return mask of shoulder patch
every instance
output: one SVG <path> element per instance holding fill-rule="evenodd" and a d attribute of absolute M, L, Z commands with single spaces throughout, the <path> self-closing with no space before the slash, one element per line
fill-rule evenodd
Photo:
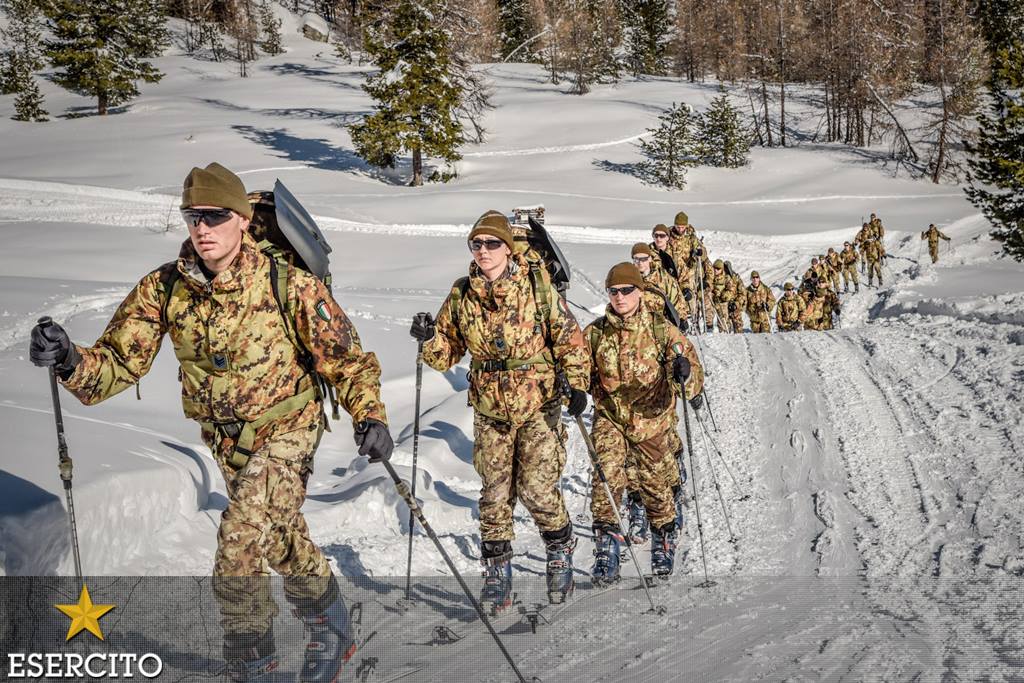
<path fill-rule="evenodd" d="M 331 322 L 331 315 L 330 310 L 325 300 L 320 299 L 315 306 L 315 310 L 318 316 L 327 322 Z"/>
<path fill-rule="evenodd" d="M 671 348 L 675 355 L 683 355 L 683 347 L 682 343 L 678 342 L 674 342 Z"/>

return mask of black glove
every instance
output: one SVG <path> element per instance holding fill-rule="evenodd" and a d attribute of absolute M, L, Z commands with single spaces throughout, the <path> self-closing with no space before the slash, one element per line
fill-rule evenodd
<path fill-rule="evenodd" d="M 686 318 L 682 318 L 679 325 L 679 329 L 684 333 L 688 332 L 689 326 L 688 320 Z"/>
<path fill-rule="evenodd" d="M 703 393 L 696 395 L 689 400 L 690 406 L 696 411 L 700 409 L 703 405 Z"/>
<path fill-rule="evenodd" d="M 694 249 L 694 253 L 699 257 L 703 255 L 703 249 L 699 247 Z"/>
<path fill-rule="evenodd" d="M 736 312 L 737 308 L 735 302 L 729 302 L 728 305 L 728 310 L 731 314 L 732 313 Z"/>
<path fill-rule="evenodd" d="M 692 295 L 692 290 L 689 288 L 684 288 L 683 291 L 683 297 L 687 302 L 691 301 L 693 294 Z"/>
<path fill-rule="evenodd" d="M 435 322 L 429 312 L 421 312 L 414 315 L 412 325 L 410 331 L 410 335 L 418 341 L 425 343 L 434 337 L 436 326 Z"/>
<path fill-rule="evenodd" d="M 583 391 L 572 387 L 570 395 L 567 410 L 571 417 L 575 418 L 580 416 L 585 410 L 587 406 L 587 394 Z"/>
<path fill-rule="evenodd" d="M 359 446 L 358 451 L 359 455 L 368 455 L 371 463 L 381 462 L 389 460 L 394 448 L 394 444 L 386 425 L 375 419 L 366 419 L 357 424 L 354 435 L 355 442 Z"/>
<path fill-rule="evenodd" d="M 679 355 L 673 361 L 672 371 L 674 380 L 682 386 L 691 374 L 691 363 L 685 356 Z"/>
<path fill-rule="evenodd" d="M 80 354 L 71 342 L 65 330 L 59 325 L 53 322 L 48 318 L 41 318 L 39 323 L 31 330 L 30 359 L 33 364 L 40 367 L 53 367 L 57 375 L 64 379 L 69 378 L 81 360 Z"/>

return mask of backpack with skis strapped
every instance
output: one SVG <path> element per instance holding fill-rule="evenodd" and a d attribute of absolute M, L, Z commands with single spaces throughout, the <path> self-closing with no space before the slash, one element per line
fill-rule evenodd
<path fill-rule="evenodd" d="M 261 425 L 301 408 L 313 398 L 319 401 L 330 400 L 333 420 L 340 419 L 339 407 L 333 386 L 317 372 L 313 355 L 299 337 L 297 332 L 295 302 L 290 301 L 288 295 L 289 274 L 293 268 L 303 269 L 323 282 L 330 291 L 329 254 L 332 250 L 313 219 L 281 181 L 277 179 L 273 191 L 255 191 L 247 194 L 253 211 L 249 232 L 257 242 L 258 249 L 269 258 L 271 288 L 289 339 L 295 347 L 299 362 L 312 379 L 311 393 L 304 392 L 273 406 L 253 422 L 245 423 L 238 430 L 236 452 L 231 462 L 240 467 L 247 461 L 254 431 Z M 161 273 L 161 320 L 167 325 L 167 310 L 180 280 L 178 268 L 168 268 Z"/>

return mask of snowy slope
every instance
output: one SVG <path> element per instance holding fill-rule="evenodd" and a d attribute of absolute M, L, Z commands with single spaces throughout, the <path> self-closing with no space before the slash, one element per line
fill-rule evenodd
<path fill-rule="evenodd" d="M 673 672 L 734 680 L 1011 678 L 1019 673 L 1024 517 L 1020 509 L 1024 371 L 1024 268 L 995 257 L 987 226 L 956 186 L 911 180 L 862 155 L 824 144 L 754 152 L 748 169 L 694 169 L 685 193 L 649 188 L 621 169 L 638 160 L 634 143 L 663 106 L 682 99 L 703 107 L 717 88 L 662 79 L 628 81 L 579 98 L 563 94 L 533 66 L 492 66 L 496 102 L 487 143 L 469 148 L 452 185 L 409 188 L 365 166 L 353 155 L 343 125 L 370 106 L 358 87 L 364 69 L 336 62 L 322 46 L 292 37 L 287 54 L 252 64 L 252 79 L 235 79 L 231 66 L 167 55 L 158 62 L 168 76 L 115 116 L 59 119 L 45 125 L 0 121 L 0 232 L 0 420 L 6 440 L 0 454 L 0 570 L 7 574 L 71 573 L 46 374 L 27 363 L 27 335 L 38 315 L 53 315 L 81 343 L 95 339 L 123 295 L 151 268 L 174 257 L 186 234 L 177 216 L 175 192 L 190 167 L 218 160 L 241 173 L 250 189 L 270 187 L 279 176 L 314 213 L 335 249 L 335 293 L 384 367 L 384 395 L 398 448 L 392 463 L 409 477 L 415 347 L 406 332 L 413 312 L 435 309 L 470 260 L 462 241 L 470 223 L 485 209 L 544 202 L 553 232 L 574 266 L 571 298 L 582 323 L 602 308 L 604 272 L 654 225 L 685 209 L 702 232 L 713 257 L 728 258 L 741 273 L 756 268 L 776 289 L 806 268 L 809 258 L 852 237 L 863 216 L 875 210 L 887 224 L 886 286 L 845 297 L 842 328 L 830 333 L 699 337 L 717 429 L 694 424 L 694 457 L 708 571 L 719 585 L 702 590 L 703 566 L 694 508 L 688 518 L 685 560 L 676 581 L 656 594 L 667 616 L 638 616 L 632 634 L 615 622 L 647 604 L 634 584 L 590 599 L 544 639 L 514 636 L 513 651 L 556 678 L 586 670 L 594 680 L 663 680 Z M 181 418 L 173 354 L 164 349 L 141 387 L 141 402 L 128 392 L 89 410 L 62 393 L 85 570 L 92 574 L 207 574 L 212 564 L 217 520 L 225 504 L 223 483 L 194 426 Z M 404 573 L 408 512 L 381 470 L 354 456 L 350 428 L 343 419 L 320 447 L 305 509 L 313 535 L 341 575 L 393 577 Z M 472 467 L 472 425 L 463 366 L 445 374 L 425 371 L 418 490 L 426 513 L 462 572 L 476 574 L 478 479 Z M 581 540 L 576 562 L 586 572 L 590 563 L 586 451 L 570 423 L 569 459 L 563 485 Z M 518 509 L 516 572 L 524 578 L 543 575 L 543 550 L 527 514 Z M 941 225 L 955 248 L 932 267 L 916 236 L 930 221 Z M 492 650 L 476 635 L 424 659 L 457 666 Z M 421 533 L 412 571 L 434 577 L 448 570 Z M 51 113 L 89 104 L 44 84 Z"/>

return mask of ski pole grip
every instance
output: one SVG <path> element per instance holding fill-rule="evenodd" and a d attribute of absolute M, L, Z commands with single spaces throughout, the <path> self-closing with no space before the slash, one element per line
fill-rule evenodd
<path fill-rule="evenodd" d="M 565 398 L 571 398 L 572 394 L 572 389 L 565 373 L 560 371 L 557 375 L 556 381 L 558 390 Z"/>

